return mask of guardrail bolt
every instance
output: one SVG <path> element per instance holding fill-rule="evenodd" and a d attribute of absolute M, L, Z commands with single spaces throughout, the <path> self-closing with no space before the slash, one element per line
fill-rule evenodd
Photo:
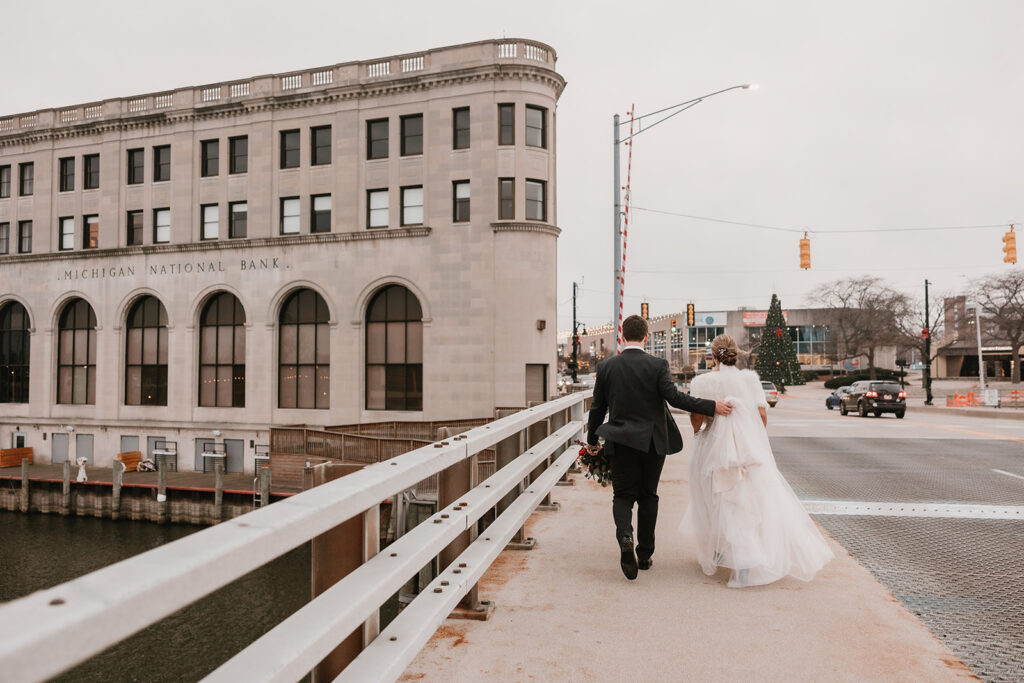
<path fill-rule="evenodd" d="M 438 587 L 439 588 L 434 588 L 433 592 L 436 593 L 442 593 L 443 591 L 443 589 Z"/>
<path fill-rule="evenodd" d="M 445 581 L 441 581 L 441 586 L 448 586 L 449 584 L 449 583 L 446 579 Z"/>
<path fill-rule="evenodd" d="M 449 518 L 449 514 L 445 513 L 441 515 L 442 520 L 443 519 L 447 519 Z"/>
<path fill-rule="evenodd" d="M 396 641 L 397 641 L 397 636 L 392 636 L 388 639 L 393 642 Z"/>
<path fill-rule="evenodd" d="M 461 568 L 465 568 L 467 567 L 467 563 L 463 562 L 458 565 Z M 488 538 L 487 540 L 489 540 Z"/>
<path fill-rule="evenodd" d="M 452 573 L 459 574 L 461 573 L 461 569 L 454 569 Z"/>

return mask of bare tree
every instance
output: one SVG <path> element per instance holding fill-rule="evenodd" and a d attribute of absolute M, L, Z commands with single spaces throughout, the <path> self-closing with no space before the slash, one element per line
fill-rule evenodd
<path fill-rule="evenodd" d="M 1007 342 L 1011 346 L 1012 368 L 1011 382 L 1018 385 L 1021 379 L 1020 364 L 1020 348 L 1024 338 L 1024 271 L 1016 269 L 1007 273 L 994 275 L 974 281 L 972 285 L 973 294 L 986 318 L 995 325 L 996 337 L 1001 341 Z"/>
<path fill-rule="evenodd" d="M 866 356 L 871 379 L 876 377 L 875 358 L 880 348 L 899 344 L 901 339 L 900 321 L 910 316 L 912 305 L 907 295 L 891 288 L 879 278 L 865 276 L 834 281 L 821 287 L 813 298 L 816 303 L 827 310 L 826 316 L 836 348 L 837 356 Z"/>

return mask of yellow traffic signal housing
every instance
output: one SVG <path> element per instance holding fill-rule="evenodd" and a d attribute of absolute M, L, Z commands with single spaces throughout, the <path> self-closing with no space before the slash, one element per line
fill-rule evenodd
<path fill-rule="evenodd" d="M 808 269 L 811 267 L 810 254 L 810 241 L 805 232 L 804 237 L 800 239 L 799 249 L 800 251 L 800 267 L 803 269 Z"/>
<path fill-rule="evenodd" d="M 677 320 L 673 318 L 673 319 L 670 320 L 670 327 L 672 332 L 678 331 L 677 330 Z"/>
<path fill-rule="evenodd" d="M 691 303 L 687 305 L 686 314 L 686 321 L 688 326 L 693 326 L 695 323 L 695 305 Z"/>
<path fill-rule="evenodd" d="M 649 304 L 644 301 L 641 305 L 641 317 L 646 320 L 649 319 Z"/>
<path fill-rule="evenodd" d="M 1011 225 L 1010 231 L 1004 234 L 1002 240 L 1004 243 L 1003 249 L 1004 255 L 1003 262 L 1008 263 L 1017 264 L 1016 243 L 1016 237 L 1013 229 L 1013 225 Z"/>

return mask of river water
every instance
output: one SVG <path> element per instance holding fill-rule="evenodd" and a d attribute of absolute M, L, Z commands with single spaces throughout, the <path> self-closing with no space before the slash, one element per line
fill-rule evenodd
<path fill-rule="evenodd" d="M 193 681 L 201 678 L 309 601 L 311 572 L 309 544 L 305 544 L 116 645 L 66 673 L 58 680 L 75 681 Z M 153 523 L 0 511 L 0 603 L 58 584 L 203 529 L 188 525 L 158 525 Z M 61 648 L 60 642 L 53 642 L 54 650 Z"/>

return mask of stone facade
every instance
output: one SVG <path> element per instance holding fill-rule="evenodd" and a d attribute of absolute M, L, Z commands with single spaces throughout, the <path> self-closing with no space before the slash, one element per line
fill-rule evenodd
<path fill-rule="evenodd" d="M 550 46 L 509 38 L 443 48 L 425 52 L 158 93 L 0 118 L 0 168 L 10 167 L 10 196 L 0 198 L 0 227 L 8 224 L 8 253 L 0 249 L 0 308 L 17 301 L 29 315 L 30 363 L 28 402 L 0 402 L 0 447 L 9 447 L 14 431 L 25 435 L 42 463 L 48 461 L 54 434 L 91 436 L 94 463 L 108 466 L 126 437 L 138 437 L 143 451 L 150 436 L 177 440 L 182 470 L 199 463 L 197 438 L 243 442 L 244 460 L 233 459 L 230 468 L 252 470 L 254 445 L 267 443 L 269 426 L 302 424 L 314 427 L 360 422 L 437 420 L 491 416 L 496 407 L 523 406 L 540 392 L 550 395 L 555 386 L 556 252 L 556 103 L 566 82 L 554 71 L 556 55 Z M 367 410 L 367 309 L 376 292 L 397 283 L 417 297 L 422 311 L 422 410 Z M 279 324 L 283 301 L 302 287 L 317 291 L 329 309 L 329 409 L 279 408 Z M 199 407 L 200 314 L 211 297 L 221 292 L 233 293 L 245 311 L 244 407 Z M 167 311 L 167 405 L 126 405 L 126 316 L 144 295 L 154 295 Z M 96 312 L 94 404 L 58 403 L 58 324 L 66 305 L 80 297 Z M 387 157 L 369 160 L 369 120 L 389 120 Z M 404 154 L 403 125 L 403 117 L 422 115 L 421 153 Z M 369 190 L 387 189 L 387 227 L 370 227 Z M 329 232 L 311 232 L 313 196 L 330 195 Z M 422 186 L 422 218 L 403 225 L 403 190 Z M 331 126 L 328 163 L 313 165 L 312 127 Z M 470 181 L 469 221 L 454 221 L 454 182 Z M 299 130 L 298 167 L 282 168 L 282 131 Z M 282 235 L 283 198 L 299 197 L 299 233 Z M 469 108 L 469 146 L 455 150 L 454 109 Z M 230 138 L 247 137 L 246 172 L 230 172 Z M 230 203 L 247 202 L 245 237 L 229 237 Z M 219 140 L 218 175 L 204 176 L 203 141 Z M 155 147 L 170 145 L 170 180 L 155 182 Z M 499 219 L 500 178 L 513 179 L 515 210 Z M 85 156 L 99 154 L 99 188 L 83 189 Z M 143 182 L 129 185 L 129 150 L 143 149 Z M 205 240 L 202 208 L 218 206 L 218 237 Z M 170 209 L 169 242 L 156 244 L 156 209 Z M 512 104 L 514 140 L 501 139 L 500 104 Z M 74 158 L 74 190 L 61 191 L 61 159 Z M 98 243 L 86 249 L 85 216 L 99 216 Z M 142 211 L 141 244 L 132 244 L 128 223 L 131 211 Z M 30 162 L 34 171 L 32 194 L 20 197 L 20 172 Z M 32 223 L 31 251 L 19 254 L 19 227 Z M 61 218 L 73 219 L 74 235 L 61 242 Z M 527 207 L 527 185 L 544 196 Z"/>

